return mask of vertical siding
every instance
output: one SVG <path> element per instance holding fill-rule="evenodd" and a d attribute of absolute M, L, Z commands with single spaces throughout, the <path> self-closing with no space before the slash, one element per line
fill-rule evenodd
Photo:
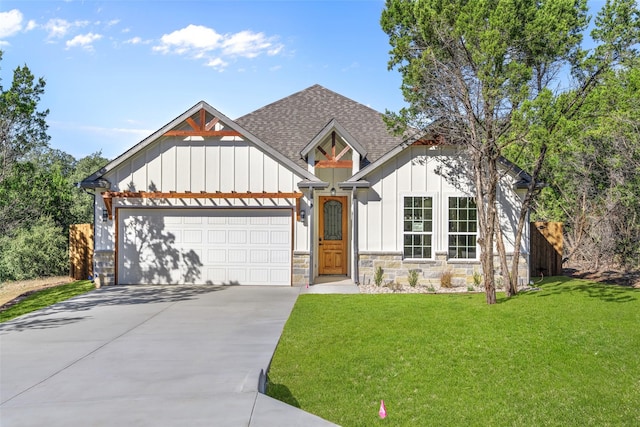
<path fill-rule="evenodd" d="M 222 138 L 193 138 L 163 137 L 132 158 L 124 162 L 104 177 L 114 184 L 111 190 L 123 191 L 134 190 L 140 191 L 211 192 L 290 192 L 299 191 L 296 184 L 303 179 L 269 155 L 247 141 L 229 141 Z M 295 206 L 293 201 L 284 199 L 266 200 L 163 200 L 116 199 L 113 206 L 162 204 L 164 206 Z M 96 230 L 96 249 L 113 250 L 114 230 L 113 220 L 102 224 L 101 216 L 104 206 L 101 197 L 97 197 L 95 206 Z M 296 221 L 294 226 L 295 236 L 295 250 L 309 250 L 307 224 Z"/>
<path fill-rule="evenodd" d="M 246 142 L 243 142 L 234 144 L 234 181 L 233 185 L 235 189 L 245 189 L 242 191 L 247 191 L 249 188 L 249 174 L 251 173 L 249 169 L 249 162 L 250 158 L 249 153 L 249 148 Z"/>
<path fill-rule="evenodd" d="M 250 173 L 249 182 L 249 191 L 256 192 L 263 191 L 264 185 L 264 173 L 265 165 L 264 167 L 265 158 L 264 154 L 258 150 L 254 149 L 249 151 L 249 169 Z"/>
<path fill-rule="evenodd" d="M 385 251 L 394 250 L 398 247 L 397 227 L 399 226 L 398 219 L 398 179 L 397 160 L 388 162 L 382 169 L 385 177 L 382 182 L 382 188 L 381 219 L 382 223 L 381 232 L 382 239 L 381 246 L 381 250 Z"/>
<path fill-rule="evenodd" d="M 193 192 L 206 191 L 206 167 L 205 148 L 203 144 L 198 144 L 196 143 L 190 147 L 190 181 L 189 190 Z"/>
<path fill-rule="evenodd" d="M 220 147 L 216 145 L 207 145 L 205 148 L 206 181 L 206 191 L 212 192 L 220 188 L 220 170 L 219 166 L 220 160 Z"/>
<path fill-rule="evenodd" d="M 460 159 L 459 155 L 455 150 L 413 145 L 365 177 L 371 184 L 371 189 L 359 192 L 359 223 L 360 227 L 359 242 L 361 251 L 402 251 L 402 239 L 401 222 L 403 196 L 411 194 L 427 194 L 434 198 L 434 251 L 443 251 L 447 249 L 446 233 L 448 197 L 473 195 L 470 165 Z M 521 201 L 520 197 L 512 190 L 513 180 L 512 176 L 505 176 L 501 184 L 500 200 L 502 208 L 501 215 L 505 236 L 507 251 L 512 251 L 518 211 Z"/>
<path fill-rule="evenodd" d="M 175 180 L 176 184 L 175 191 L 181 192 L 190 191 L 191 177 L 189 172 L 191 168 L 191 146 L 189 142 L 180 141 L 179 143 L 176 143 L 176 175 Z"/>
<path fill-rule="evenodd" d="M 161 190 L 167 192 L 176 188 L 176 148 L 172 140 L 160 140 L 161 151 L 160 166 L 162 179 Z"/>
<path fill-rule="evenodd" d="M 382 238 L 383 226 L 381 204 L 382 192 L 382 176 L 381 171 L 377 171 L 372 177 L 372 187 L 368 192 L 368 202 L 365 209 L 360 210 L 365 216 L 364 222 L 366 225 L 366 239 L 367 243 L 366 250 L 382 250 Z"/>
<path fill-rule="evenodd" d="M 147 179 L 146 188 L 151 190 L 155 189 L 160 191 L 162 187 L 162 177 L 161 158 L 160 160 L 161 152 L 161 144 L 156 144 L 149 148 L 146 155 L 147 161 Z"/>

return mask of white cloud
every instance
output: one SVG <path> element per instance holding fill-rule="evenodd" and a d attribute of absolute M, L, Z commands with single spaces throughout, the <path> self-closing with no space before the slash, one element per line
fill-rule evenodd
<path fill-rule="evenodd" d="M 208 61 L 205 65 L 221 71 L 228 66 L 228 65 L 229 64 L 220 58 L 213 58 Z"/>
<path fill-rule="evenodd" d="M 241 57 L 253 58 L 257 56 L 262 52 L 270 48 L 271 44 L 264 35 L 263 33 L 254 33 L 245 30 L 227 37 L 223 43 L 223 53 L 230 55 L 243 56 Z"/>
<path fill-rule="evenodd" d="M 48 32 L 48 38 L 60 38 L 65 36 L 72 26 L 72 24 L 64 19 L 60 19 L 56 18 L 57 19 L 51 19 L 43 26 Z"/>
<path fill-rule="evenodd" d="M 262 33 L 255 33 L 246 29 L 236 33 L 221 35 L 211 28 L 191 24 L 184 28 L 162 36 L 159 44 L 153 47 L 154 51 L 166 54 L 184 55 L 192 59 L 200 59 L 205 60 L 205 65 L 220 70 L 228 66 L 228 59 L 237 57 L 254 58 L 264 53 L 271 56 L 279 54 L 284 49 L 283 45 L 277 42 L 277 37 L 269 37 Z"/>
<path fill-rule="evenodd" d="M 142 39 L 139 37 L 134 37 L 130 39 L 129 39 L 124 42 L 126 44 L 138 44 L 142 43 Z"/>
<path fill-rule="evenodd" d="M 67 49 L 74 47 L 81 47 L 86 50 L 93 50 L 93 42 L 101 39 L 103 35 L 91 33 L 88 33 L 84 35 L 79 35 L 70 40 L 66 42 Z"/>
<path fill-rule="evenodd" d="M 90 22 L 86 20 L 82 21 L 76 21 L 70 22 L 64 19 L 55 18 L 49 20 L 43 27 L 48 33 L 47 39 L 61 38 L 65 36 L 71 29 L 76 28 L 81 28 L 86 26 L 90 24 Z"/>
<path fill-rule="evenodd" d="M 5 38 L 14 35 L 22 29 L 22 25 L 23 15 L 18 9 L 14 9 L 7 12 L 0 12 L 0 38 Z"/>
<path fill-rule="evenodd" d="M 165 54 L 170 53 L 196 55 L 199 53 L 210 51 L 219 47 L 222 36 L 212 29 L 203 26 L 191 25 L 184 28 L 162 36 L 160 45 L 153 47 L 154 50 Z"/>
<path fill-rule="evenodd" d="M 30 31 L 34 29 L 38 26 L 35 20 L 29 20 L 25 29 L 25 31 Z"/>

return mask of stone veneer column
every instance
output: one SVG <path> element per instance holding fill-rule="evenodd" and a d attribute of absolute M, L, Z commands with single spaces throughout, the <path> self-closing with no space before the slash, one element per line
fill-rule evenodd
<path fill-rule="evenodd" d="M 309 283 L 309 276 L 310 254 L 309 252 L 294 252 L 293 256 L 292 265 L 292 286 L 304 286 Z"/>
<path fill-rule="evenodd" d="M 115 284 L 115 251 L 107 250 L 96 250 L 94 253 L 94 281 L 97 287 L 107 286 Z"/>

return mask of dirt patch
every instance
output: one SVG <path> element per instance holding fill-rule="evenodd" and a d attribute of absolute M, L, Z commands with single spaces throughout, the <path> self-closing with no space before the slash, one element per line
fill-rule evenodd
<path fill-rule="evenodd" d="M 5 309 L 12 305 L 12 302 L 21 296 L 36 291 L 73 282 L 74 279 L 64 276 L 58 276 L 54 277 L 50 277 L 30 280 L 7 282 L 0 284 L 0 310 Z"/>
<path fill-rule="evenodd" d="M 575 268 L 565 268 L 563 272 L 566 276 L 598 282 L 613 284 L 623 286 L 627 286 L 636 288 L 640 288 L 640 270 L 636 271 L 619 271 L 611 270 L 595 271 L 583 270 Z"/>

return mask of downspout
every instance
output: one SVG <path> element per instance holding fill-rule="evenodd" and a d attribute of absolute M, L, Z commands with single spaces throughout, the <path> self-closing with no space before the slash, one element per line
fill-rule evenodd
<path fill-rule="evenodd" d="M 359 236 L 358 227 L 358 205 L 356 188 L 355 185 L 352 189 L 352 213 L 353 217 L 352 224 L 353 239 L 352 237 L 353 247 L 354 264 L 353 269 L 354 283 L 359 286 L 359 253 L 358 234 Z"/>

